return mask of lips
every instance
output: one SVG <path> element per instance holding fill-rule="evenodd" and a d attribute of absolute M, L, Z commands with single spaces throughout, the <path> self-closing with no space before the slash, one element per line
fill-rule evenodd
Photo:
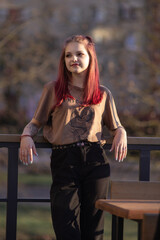
<path fill-rule="evenodd" d="M 70 65 L 74 67 L 75 66 L 79 66 L 79 64 L 77 63 L 72 64 Z"/>

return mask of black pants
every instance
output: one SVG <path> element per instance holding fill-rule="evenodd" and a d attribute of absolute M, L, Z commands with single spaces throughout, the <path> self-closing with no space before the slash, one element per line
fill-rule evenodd
<path fill-rule="evenodd" d="M 74 147 L 63 149 L 57 149 L 52 151 L 51 162 L 52 179 L 53 180 L 50 193 L 51 201 L 51 209 L 53 226 L 57 239 L 58 240 L 103 240 L 104 222 L 104 215 L 102 211 L 95 208 L 95 201 L 100 198 L 103 199 L 107 197 L 110 169 L 104 150 L 99 144 L 93 144 L 90 146 Z"/>

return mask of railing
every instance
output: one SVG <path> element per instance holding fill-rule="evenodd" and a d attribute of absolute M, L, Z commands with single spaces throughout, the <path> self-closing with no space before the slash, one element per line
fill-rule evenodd
<path fill-rule="evenodd" d="M 17 220 L 17 202 L 50 202 L 50 199 L 30 199 L 32 198 L 26 199 L 17 197 L 18 193 L 18 160 L 19 162 L 18 156 L 20 137 L 19 135 L 0 135 L 0 148 L 5 147 L 3 148 L 8 148 L 8 169 L 7 192 L 7 198 L 0 198 L 0 202 L 7 202 L 6 227 L 6 240 L 16 240 Z M 139 167 L 139 181 L 150 181 L 150 151 L 155 150 L 160 150 L 160 138 L 154 138 L 128 137 L 128 150 L 137 150 L 140 152 Z M 42 136 L 38 136 L 35 140 L 36 146 L 38 148 L 51 148 L 50 144 L 46 142 Z M 113 140 L 109 138 L 107 142 L 106 149 L 110 148 L 112 141 Z"/>

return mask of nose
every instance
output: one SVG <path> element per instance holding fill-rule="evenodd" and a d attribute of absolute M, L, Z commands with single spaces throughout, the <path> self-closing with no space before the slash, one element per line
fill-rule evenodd
<path fill-rule="evenodd" d="M 73 55 L 73 61 L 76 62 L 77 60 L 77 56 L 75 55 Z"/>

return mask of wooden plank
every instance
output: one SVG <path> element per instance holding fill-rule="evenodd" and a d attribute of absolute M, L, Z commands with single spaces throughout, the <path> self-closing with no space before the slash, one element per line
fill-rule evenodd
<path fill-rule="evenodd" d="M 111 199 L 141 199 L 156 200 L 160 200 L 160 182 L 153 182 L 135 181 L 111 181 L 110 194 Z"/>
<path fill-rule="evenodd" d="M 15 143 L 20 142 L 20 136 L 22 135 L 16 134 L 0 134 L 0 142 L 4 142 L 7 143 L 5 142 Z M 45 143 L 47 142 L 42 135 L 37 135 L 39 136 L 34 137 L 34 141 L 40 143 L 38 142 Z"/>
<path fill-rule="evenodd" d="M 128 137 L 128 144 L 132 144 L 143 145 L 160 145 L 160 138 L 158 137 Z"/>
<path fill-rule="evenodd" d="M 141 145 L 160 145 L 160 138 L 158 137 L 128 137 L 128 144 L 132 145 L 136 144 Z M 19 142 L 20 140 L 20 135 L 18 134 L 0 134 L 0 142 Z M 39 136 L 35 137 L 36 142 L 46 142 L 46 141 L 43 137 L 42 135 L 37 135 Z M 112 139 L 114 139 L 111 137 L 106 137 L 106 139 L 108 144 L 112 143 Z"/>
<path fill-rule="evenodd" d="M 159 240 L 160 238 L 160 213 L 158 214 L 144 214 L 144 216 L 142 226 L 142 240 Z"/>
<path fill-rule="evenodd" d="M 158 214 L 160 210 L 160 201 L 152 200 L 153 201 L 149 200 L 121 200 L 115 199 L 111 200 L 105 199 L 100 199 L 96 201 L 96 208 L 106 211 L 113 215 L 117 215 L 116 216 L 128 219 L 141 220 L 143 219 L 143 215 L 147 212 L 147 213 Z"/>

